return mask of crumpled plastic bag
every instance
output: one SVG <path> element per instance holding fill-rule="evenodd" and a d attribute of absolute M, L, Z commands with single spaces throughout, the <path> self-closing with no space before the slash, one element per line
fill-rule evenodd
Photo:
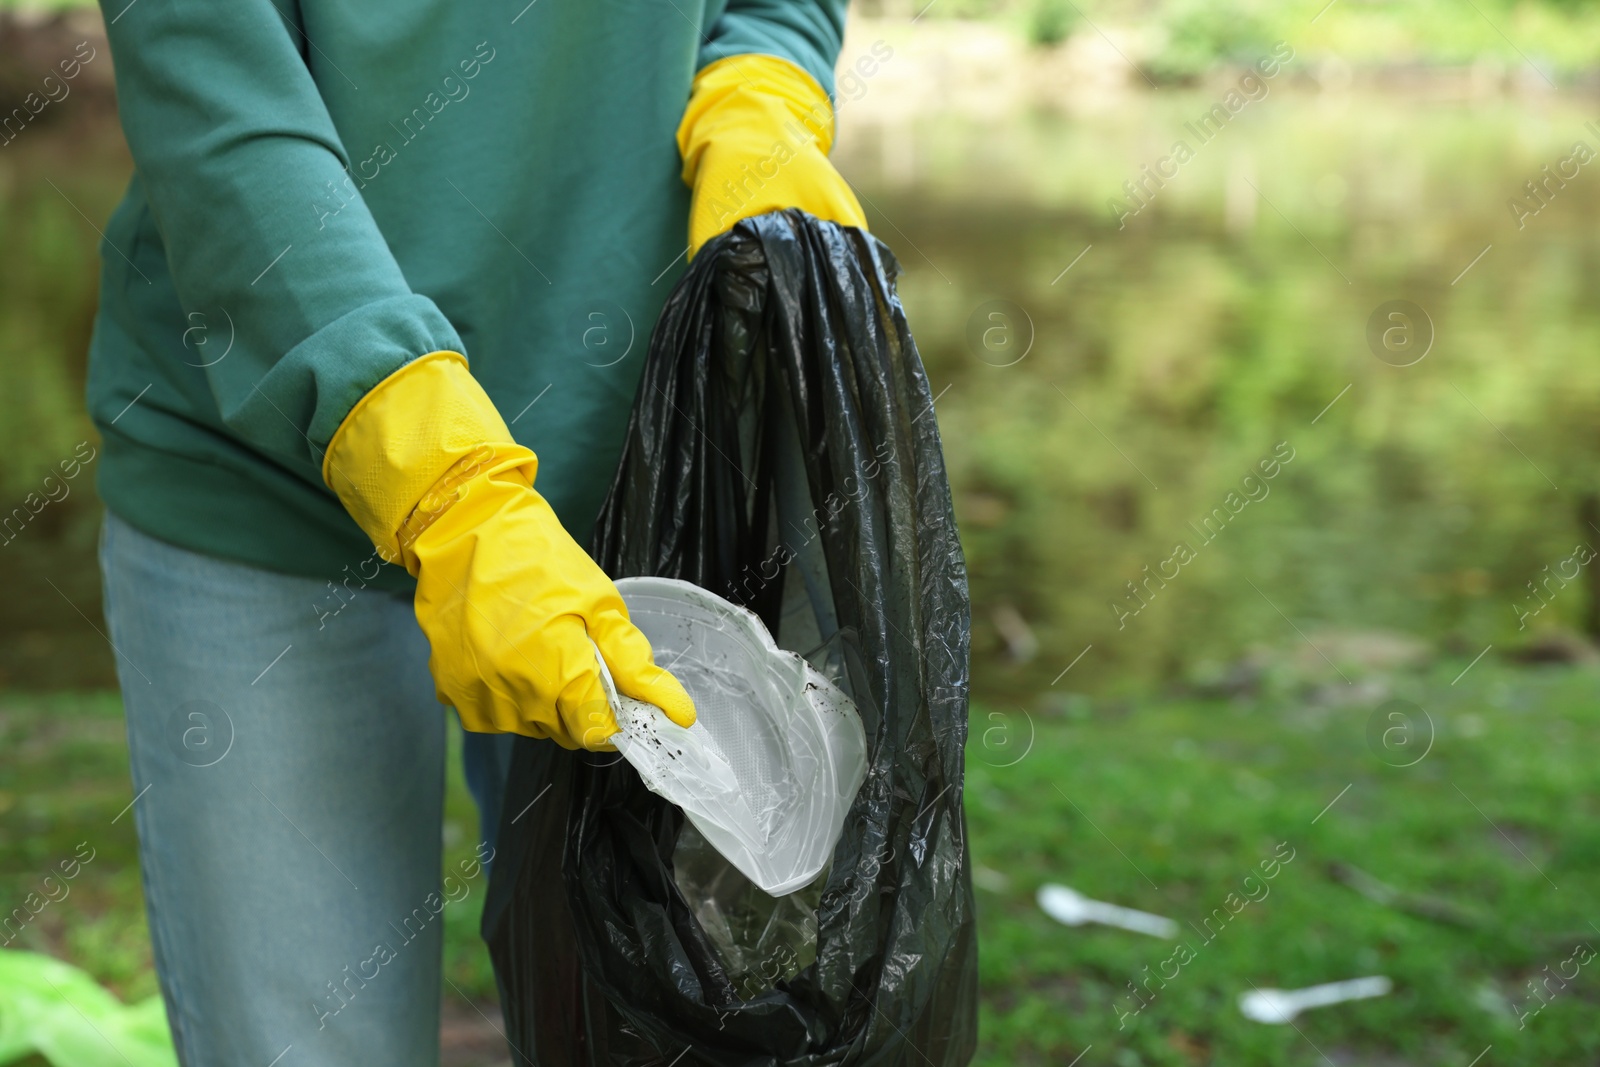
<path fill-rule="evenodd" d="M 527 738 L 516 741 L 483 930 L 494 958 L 511 1045 L 520 1065 L 902 1065 L 953 1067 L 969 1062 L 976 1046 L 977 944 L 962 796 L 970 624 L 966 579 L 927 381 L 895 292 L 896 261 L 874 237 L 790 210 L 745 221 L 701 250 L 670 297 L 653 335 L 617 475 L 594 537 L 593 556 L 615 578 L 650 575 L 684 579 L 757 612 L 780 646 L 799 653 L 855 703 L 868 743 L 867 771 L 829 865 L 814 885 L 782 899 L 764 895 L 707 847 L 678 810 L 651 792 L 617 754 L 571 752 Z"/>

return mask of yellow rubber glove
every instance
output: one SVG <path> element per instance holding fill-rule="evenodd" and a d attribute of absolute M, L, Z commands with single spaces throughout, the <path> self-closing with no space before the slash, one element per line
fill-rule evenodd
<path fill-rule="evenodd" d="M 693 703 L 673 675 L 654 665 L 648 640 L 633 624 L 612 582 L 565 530 L 546 501 L 532 488 L 538 459 L 519 445 L 459 354 L 438 351 L 404 366 L 371 390 L 347 416 L 331 442 L 323 464 L 323 477 L 387 561 L 403 563 L 417 581 L 415 612 L 431 647 L 430 665 L 439 701 L 455 706 L 466 729 L 551 738 L 567 748 L 605 749 L 617 726 L 604 694 L 594 649 L 598 645 L 620 693 L 651 703 L 681 726 L 695 722 Z"/>
<path fill-rule="evenodd" d="M 772 56 L 751 54 L 725 58 L 707 66 L 695 77 L 691 97 L 677 133 L 685 183 L 693 189 L 689 233 L 689 258 L 709 239 L 732 228 L 740 219 L 796 206 L 821 219 L 866 229 L 865 219 L 855 195 L 828 159 L 834 136 L 834 113 L 831 101 L 816 80 L 794 63 Z"/>

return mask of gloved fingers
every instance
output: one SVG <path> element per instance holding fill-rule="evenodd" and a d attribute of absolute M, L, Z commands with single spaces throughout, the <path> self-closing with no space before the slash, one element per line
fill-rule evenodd
<path fill-rule="evenodd" d="M 669 672 L 652 664 L 647 664 L 625 684 L 618 678 L 617 683 L 619 692 L 658 707 L 673 723 L 686 728 L 691 726 L 697 721 L 697 714 L 692 700 L 677 678 Z"/>
<path fill-rule="evenodd" d="M 615 751 L 609 740 L 619 729 L 599 676 L 598 664 L 593 668 L 580 673 L 569 682 L 557 699 L 557 711 L 560 722 L 565 726 L 565 738 L 558 732 L 551 735 L 565 747 L 585 749 L 591 751 Z"/>
<path fill-rule="evenodd" d="M 668 671 L 655 665 L 648 640 L 622 613 L 606 612 L 590 623 L 590 633 L 605 659 L 618 693 L 649 703 L 658 708 L 675 724 L 686 728 L 693 725 L 697 717 L 693 702 L 680 682 Z"/>

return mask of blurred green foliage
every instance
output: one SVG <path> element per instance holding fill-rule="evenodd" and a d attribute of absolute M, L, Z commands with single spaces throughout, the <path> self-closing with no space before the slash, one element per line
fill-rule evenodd
<path fill-rule="evenodd" d="M 1221 62 L 1247 68 L 1271 52 L 1274 44 L 1279 38 L 1277 20 L 1272 15 L 1282 7 L 1257 0 L 1176 0 L 1165 7 L 1161 21 L 1165 39 L 1163 45 L 1145 67 L 1157 80 L 1176 81 L 1195 78 Z"/>
<path fill-rule="evenodd" d="M 1157 82 L 1191 82 L 1224 65 L 1247 67 L 1281 41 L 1316 60 L 1335 58 L 1358 65 L 1492 65 L 1518 67 L 1530 64 L 1529 80 L 1565 78 L 1600 67 L 1600 4 L 1592 0 L 1479 0 L 1471 4 L 1450 0 L 1294 0 L 877 0 L 854 0 L 851 9 L 859 15 L 886 19 L 979 20 L 1010 26 L 1035 45 L 1054 45 L 1077 33 L 1093 39 L 1107 34 Z"/>
<path fill-rule="evenodd" d="M 178 1067 L 161 997 L 152 996 L 136 1005 L 123 1005 L 84 971 L 45 955 L 0 949 L 0 1064 L 13 1064 L 37 1054 L 55 1067 L 97 1067 L 119 1061 L 130 1067 Z"/>
<path fill-rule="evenodd" d="M 72 480 L 61 478 L 61 463 L 73 457 L 81 442 L 99 443 L 83 405 L 86 359 L 98 291 L 100 237 L 96 225 L 107 217 L 122 191 L 130 165 L 119 135 L 104 119 L 81 126 L 71 123 L 28 129 L 0 150 L 0 288 L 0 351 L 4 352 L 6 386 L 0 398 L 0 517 L 12 520 L 0 534 L 0 626 L 0 686 L 79 687 L 115 684 L 111 656 L 86 618 L 98 618 L 99 585 L 94 553 L 100 510 L 93 486 L 97 464 L 91 461 Z"/>
<path fill-rule="evenodd" d="M 1027 37 L 1030 43 L 1041 46 L 1054 46 L 1067 39 L 1076 27 L 1080 19 L 1079 13 L 1069 0 L 1034 0 L 1029 10 L 1027 25 Z"/>
<path fill-rule="evenodd" d="M 1003 130 L 945 115 L 912 138 L 918 184 L 897 187 L 878 147 L 844 160 L 869 199 L 869 220 L 903 261 L 902 294 L 932 380 L 972 577 L 976 676 L 982 693 L 1037 693 L 1092 644 L 1072 678 L 1075 687 L 1137 689 L 1190 678 L 1302 630 L 1387 629 L 1424 637 L 1447 649 L 1519 646 L 1552 629 L 1579 627 L 1592 596 L 1575 580 L 1522 628 L 1516 606 L 1534 604 L 1528 584 L 1600 534 L 1580 520 L 1580 502 L 1600 484 L 1600 294 L 1599 187 L 1585 171 L 1519 230 L 1505 204 L 1580 136 L 1599 146 L 1578 102 L 1525 107 L 1497 96 L 1473 105 L 1296 93 L 1281 84 L 1238 116 L 1120 227 L 1109 201 L 1129 202 L 1122 183 L 1165 154 L 1215 99 L 1203 92 L 1142 95 L 1098 114 L 1032 115 Z M 1436 333 L 1431 352 L 1413 367 L 1390 366 L 1367 348 L 1368 317 L 1394 298 L 1421 304 Z M 971 324 L 992 299 L 1010 301 L 1016 331 L 1033 345 L 1015 365 L 995 366 L 969 339 Z M 1296 456 L 1209 544 L 1195 528 L 1283 441 Z M 1175 577 L 1143 585 L 1182 541 L 1197 554 Z M 1033 631 L 1037 656 L 1006 636 L 1014 613 Z"/>
<path fill-rule="evenodd" d="M 1261 47 L 1282 39 L 1317 54 L 1336 54 L 1354 62 L 1469 63 L 1479 59 L 1518 64 L 1525 59 L 1557 71 L 1588 69 L 1600 62 L 1600 0 L 1397 0 L 1296 0 L 1275 3 L 1270 0 L 853 0 L 852 10 L 862 16 L 887 18 L 974 19 L 1010 24 L 1035 45 L 1055 46 L 1073 33 L 1098 33 L 1103 26 L 1154 37 L 1147 69 L 1168 79 L 1191 79 L 1220 63 L 1249 64 L 1263 52 Z M 0 8 L 44 11 L 94 6 L 96 0 L 0 0 Z"/>

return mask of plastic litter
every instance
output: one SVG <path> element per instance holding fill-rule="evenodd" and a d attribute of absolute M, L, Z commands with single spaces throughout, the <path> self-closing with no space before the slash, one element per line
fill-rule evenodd
<path fill-rule="evenodd" d="M 1166 939 L 1175 938 L 1179 931 L 1178 924 L 1171 919 L 1132 909 L 1090 899 L 1065 886 L 1048 884 L 1039 889 L 1036 898 L 1041 909 L 1052 918 L 1061 923 L 1074 926 L 1092 923 L 1111 926 Z"/>
<path fill-rule="evenodd" d="M 1392 981 L 1386 976 L 1371 976 L 1292 990 L 1268 988 L 1257 989 L 1240 996 L 1240 1009 L 1247 1019 L 1264 1024 L 1288 1024 L 1303 1010 L 1355 1000 L 1383 996 L 1392 991 Z"/>
<path fill-rule="evenodd" d="M 650 790 L 680 807 L 707 842 L 761 890 L 775 897 L 787 895 L 812 882 L 831 858 L 850 804 L 865 777 L 866 741 L 854 705 L 845 694 L 796 654 L 780 650 L 755 614 L 687 582 L 641 576 L 616 583 L 634 622 L 650 641 L 658 664 L 668 664 L 696 702 L 697 722 L 690 728 L 679 727 L 647 703 L 619 696 L 602 664 L 603 680 L 622 732 L 613 741 Z"/>
<path fill-rule="evenodd" d="M 977 1031 L 976 931 L 962 800 L 970 621 L 964 569 L 929 389 L 893 285 L 898 268 L 888 250 L 869 235 L 787 211 L 745 221 L 701 250 L 669 298 L 648 349 L 617 476 L 594 535 L 593 556 L 617 580 L 643 576 L 681 579 L 753 611 L 778 647 L 796 654 L 856 707 L 865 741 L 865 779 L 849 801 L 838 839 L 817 877 L 787 896 L 771 896 L 710 846 L 696 819 L 651 791 L 626 758 L 517 739 L 484 919 L 516 1062 L 550 1067 L 673 1064 L 677 1067 L 963 1066 L 974 1055 Z M 735 743 L 718 738 L 725 760 L 739 773 Z M 759 825 L 768 804 L 752 799 L 748 813 Z M 708 733 L 719 714 L 701 706 Z"/>

